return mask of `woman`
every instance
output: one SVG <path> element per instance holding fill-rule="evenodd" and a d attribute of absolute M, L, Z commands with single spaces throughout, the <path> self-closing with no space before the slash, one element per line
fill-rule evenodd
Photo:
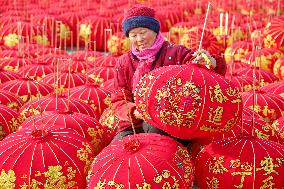
<path fill-rule="evenodd" d="M 132 126 L 134 126 L 137 133 L 142 132 L 153 132 L 162 134 L 166 134 L 164 132 L 144 122 L 138 112 L 135 108 L 135 104 L 133 100 L 133 93 L 140 78 L 146 73 L 156 68 L 171 65 L 184 64 L 191 61 L 208 66 L 216 72 L 224 75 L 226 70 L 226 66 L 224 61 L 217 61 L 209 55 L 206 51 L 202 50 L 195 53 L 191 50 L 179 45 L 172 44 L 164 40 L 160 32 L 160 23 L 155 18 L 155 11 L 151 8 L 141 5 L 135 5 L 126 12 L 122 25 L 123 31 L 126 37 L 128 37 L 132 46 L 131 50 L 127 53 L 121 56 L 116 66 L 115 89 L 112 95 L 112 107 L 116 116 L 120 120 L 119 127 L 120 135 L 117 135 L 114 140 L 122 136 L 123 137 L 134 133 Z M 141 127 L 143 122 L 143 130 Z"/>

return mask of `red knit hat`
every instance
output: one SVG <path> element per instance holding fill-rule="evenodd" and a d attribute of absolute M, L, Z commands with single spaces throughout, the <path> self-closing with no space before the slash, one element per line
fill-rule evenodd
<path fill-rule="evenodd" d="M 159 21 L 155 19 L 155 10 L 149 7 L 143 6 L 145 5 L 140 5 L 138 4 L 129 9 L 126 13 L 123 20 L 122 25 L 123 30 L 125 35 L 128 37 L 129 35 L 129 31 L 135 28 L 140 27 L 144 27 L 152 30 L 157 33 L 158 33 L 160 29 L 160 25 Z"/>

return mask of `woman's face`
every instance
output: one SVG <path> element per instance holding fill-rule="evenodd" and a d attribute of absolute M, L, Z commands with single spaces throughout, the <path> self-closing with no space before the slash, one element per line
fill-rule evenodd
<path fill-rule="evenodd" d="M 151 47 L 154 43 L 156 39 L 157 33 L 156 34 L 153 30 L 147 29 L 149 28 L 137 27 L 139 28 L 135 28 L 131 30 L 130 29 L 129 36 L 130 43 L 140 51 L 146 48 L 147 48 Z"/>

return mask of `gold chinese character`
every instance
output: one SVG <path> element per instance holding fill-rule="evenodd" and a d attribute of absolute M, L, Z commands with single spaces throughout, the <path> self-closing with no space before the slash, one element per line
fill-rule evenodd
<path fill-rule="evenodd" d="M 210 112 L 208 112 L 209 116 L 209 119 L 207 120 L 205 120 L 216 125 L 221 125 L 221 121 L 223 114 L 223 107 L 217 107 L 213 112 L 213 108 L 210 108 Z"/>
<path fill-rule="evenodd" d="M 270 157 L 264 157 L 264 161 L 263 159 L 260 164 L 262 166 L 261 168 L 257 168 L 256 171 L 264 170 L 267 173 L 264 173 L 264 175 L 268 175 L 269 174 L 274 173 L 278 175 L 278 172 L 274 170 L 275 167 L 279 167 L 278 165 L 274 164 L 273 163 L 273 159 Z"/>
<path fill-rule="evenodd" d="M 219 85 L 216 85 L 214 90 L 214 94 L 212 94 L 213 87 L 211 86 L 209 86 L 209 91 L 210 99 L 213 103 L 214 101 L 214 97 L 216 101 L 220 103 L 226 102 L 228 99 L 223 93 Z"/>
<path fill-rule="evenodd" d="M 228 172 L 228 170 L 221 164 L 224 163 L 224 156 L 222 156 L 217 159 L 217 157 L 214 157 L 213 159 L 214 163 L 212 162 L 210 162 L 209 167 L 209 172 L 211 171 L 216 174 L 222 173 L 224 172 Z"/>

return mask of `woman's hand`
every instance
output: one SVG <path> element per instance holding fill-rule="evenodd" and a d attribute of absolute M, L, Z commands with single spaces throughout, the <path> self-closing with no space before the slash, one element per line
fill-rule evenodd
<path fill-rule="evenodd" d="M 136 119 L 143 119 L 141 114 L 137 111 L 137 110 L 136 108 L 133 113 L 133 115 L 134 115 Z"/>
<path fill-rule="evenodd" d="M 214 69 L 216 66 L 216 61 L 206 50 L 202 49 L 201 50 L 197 50 L 193 55 L 195 58 L 194 57 L 193 62 L 199 64 L 204 65 L 209 69 Z"/>

